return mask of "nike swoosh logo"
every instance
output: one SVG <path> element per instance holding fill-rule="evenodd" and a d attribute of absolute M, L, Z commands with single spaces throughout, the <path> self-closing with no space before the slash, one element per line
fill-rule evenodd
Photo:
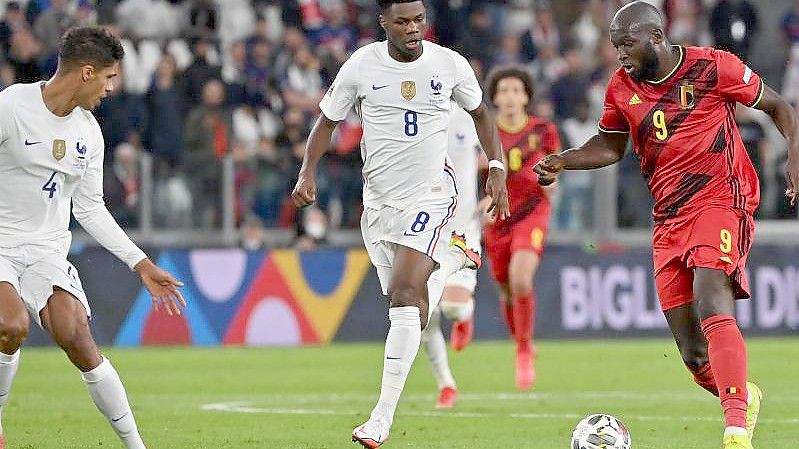
<path fill-rule="evenodd" d="M 389 356 L 385 358 L 388 360 L 399 360 L 402 358 L 398 357 L 391 357 Z"/>
<path fill-rule="evenodd" d="M 383 89 L 384 88 L 389 86 L 387 85 L 377 86 L 373 85 L 372 84 L 372 89 L 375 90 Z"/>
<path fill-rule="evenodd" d="M 112 418 L 112 422 L 117 422 L 126 417 L 129 413 L 130 412 L 127 412 L 118 418 Z"/>
<path fill-rule="evenodd" d="M 405 236 L 415 236 L 413 237 L 420 235 L 418 234 L 412 233 L 408 233 L 406 230 L 403 234 Z"/>
<path fill-rule="evenodd" d="M 41 143 L 41 141 L 29 142 L 26 138 L 25 143 L 25 145 L 28 146 L 37 144 Z"/>

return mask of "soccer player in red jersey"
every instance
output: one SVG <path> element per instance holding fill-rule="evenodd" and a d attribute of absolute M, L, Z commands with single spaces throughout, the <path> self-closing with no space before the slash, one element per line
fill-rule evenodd
<path fill-rule="evenodd" d="M 763 82 L 757 74 L 730 53 L 711 48 L 671 46 L 663 31 L 662 17 L 656 8 L 644 2 L 633 2 L 618 11 L 610 27 L 610 37 L 622 66 L 610 80 L 598 133 L 581 146 L 546 158 L 535 169 L 544 185 L 553 182 L 562 169 L 593 169 L 616 163 L 623 157 L 629 134 L 641 163 L 641 171 L 655 200 L 653 248 L 656 285 L 661 304 L 684 361 L 700 386 L 720 397 L 726 424 L 723 447 L 727 449 L 752 449 L 751 439 L 760 405 L 761 391 L 747 380 L 746 347 L 734 316 L 734 301 L 751 296 L 744 269 L 754 230 L 752 215 L 760 199 L 758 179 L 733 119 L 736 102 L 765 111 L 790 143 L 786 173 L 788 198 L 795 203 L 799 178 L 799 121 L 793 108 Z"/>
<path fill-rule="evenodd" d="M 516 358 L 516 383 L 520 390 L 529 390 L 535 380 L 533 335 L 535 316 L 535 296 L 533 279 L 542 255 L 550 214 L 549 188 L 540 186 L 532 167 L 546 155 L 559 151 L 560 143 L 557 128 L 548 120 L 529 115 L 528 109 L 533 97 L 533 83 L 530 75 L 523 68 L 513 67 L 497 68 L 489 77 L 489 97 L 497 109 L 497 119 L 500 137 L 508 165 L 507 185 L 511 212 L 510 218 L 503 221 L 489 221 L 485 227 L 485 242 L 492 273 L 500 287 L 500 308 L 512 336 L 517 343 Z"/>

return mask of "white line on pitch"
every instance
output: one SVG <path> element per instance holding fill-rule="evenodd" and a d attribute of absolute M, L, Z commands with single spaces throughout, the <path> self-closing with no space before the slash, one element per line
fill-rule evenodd
<path fill-rule="evenodd" d="M 348 410 L 316 409 L 286 408 L 265 408 L 252 406 L 248 401 L 214 403 L 202 405 L 201 409 L 207 411 L 217 411 L 256 414 L 300 415 L 359 416 L 364 411 Z M 423 417 L 464 418 L 496 418 L 507 417 L 517 419 L 581 419 L 583 415 L 568 413 L 503 413 L 467 412 L 417 411 L 402 411 L 401 416 Z M 722 418 L 703 416 L 650 416 L 632 415 L 624 418 L 633 421 L 669 421 L 690 422 L 695 421 L 718 422 Z M 761 418 L 758 422 L 777 424 L 799 424 L 799 418 Z"/>

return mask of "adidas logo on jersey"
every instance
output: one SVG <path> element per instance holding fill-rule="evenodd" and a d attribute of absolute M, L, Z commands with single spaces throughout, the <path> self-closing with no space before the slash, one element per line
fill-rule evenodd
<path fill-rule="evenodd" d="M 637 105 L 642 103 L 641 99 L 639 98 L 637 94 L 633 94 L 628 103 L 630 105 Z"/>

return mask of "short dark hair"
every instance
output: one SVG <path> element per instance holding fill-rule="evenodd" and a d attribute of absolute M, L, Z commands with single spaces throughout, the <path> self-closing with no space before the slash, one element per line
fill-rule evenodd
<path fill-rule="evenodd" d="M 407 3 L 413 3 L 418 1 L 422 1 L 424 4 L 423 0 L 377 0 L 377 4 L 381 11 L 384 11 L 390 7 L 394 4 Z"/>
<path fill-rule="evenodd" d="M 534 91 L 534 86 L 532 78 L 529 72 L 525 69 L 519 66 L 502 66 L 494 69 L 489 73 L 488 80 L 488 88 L 489 100 L 492 104 L 497 91 L 498 84 L 502 79 L 511 78 L 516 78 L 522 82 L 526 93 L 529 99 L 529 103 L 532 104 Z"/>
<path fill-rule="evenodd" d="M 63 36 L 59 53 L 59 64 L 67 68 L 78 67 L 84 65 L 92 65 L 99 69 L 111 66 L 116 62 L 121 61 L 124 56 L 124 50 L 120 41 L 105 28 L 89 26 L 69 29 Z"/>

